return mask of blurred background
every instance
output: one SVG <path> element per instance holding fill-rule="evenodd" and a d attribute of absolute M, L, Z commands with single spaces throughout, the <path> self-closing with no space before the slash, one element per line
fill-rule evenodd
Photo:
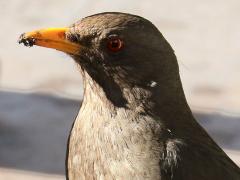
<path fill-rule="evenodd" d="M 37 47 L 29 49 L 17 43 L 19 35 L 24 32 L 41 28 L 66 26 L 88 15 L 106 11 L 118 11 L 136 14 L 147 18 L 156 25 L 173 47 L 178 58 L 182 80 L 187 99 L 197 119 L 235 162 L 240 165 L 240 49 L 240 36 L 240 0 L 204 0 L 200 1 L 184 0 L 180 1 L 176 0 L 165 1 L 161 0 L 120 0 L 113 1 L 101 0 L 43 0 L 39 1 L 27 0 L 0 0 L 0 22 L 1 26 L 0 35 L 0 179 L 16 180 L 29 179 L 33 180 L 52 179 L 64 179 L 64 165 L 67 137 L 72 123 L 79 109 L 82 97 L 82 88 L 81 77 L 72 59 L 60 52 Z"/>

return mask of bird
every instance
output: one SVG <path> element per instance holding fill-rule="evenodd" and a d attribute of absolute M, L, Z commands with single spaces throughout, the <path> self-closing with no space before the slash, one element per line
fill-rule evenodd
<path fill-rule="evenodd" d="M 179 68 L 176 56 L 173 49 L 155 25 L 148 20 L 140 16 L 121 12 L 104 12 L 85 17 L 68 27 L 60 28 L 49 28 L 23 33 L 20 37 L 18 42 L 30 47 L 34 45 L 55 49 L 64 52 L 73 58 L 83 79 L 83 85 L 84 93 L 82 105 L 74 122 L 69 136 L 66 159 L 66 178 L 70 180 L 169 180 L 240 180 L 240 169 L 225 153 L 195 119 L 186 100 L 179 73 Z"/>

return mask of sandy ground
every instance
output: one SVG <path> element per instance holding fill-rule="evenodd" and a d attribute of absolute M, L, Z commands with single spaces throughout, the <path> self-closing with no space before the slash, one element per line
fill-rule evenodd
<path fill-rule="evenodd" d="M 226 151 L 234 161 L 240 165 L 240 78 L 240 58 L 239 49 L 240 27 L 239 21 L 240 13 L 240 0 L 211 0 L 196 1 L 186 0 L 179 1 L 175 0 L 168 1 L 156 0 L 147 1 L 135 0 L 130 1 L 124 0 L 111 2 L 106 0 L 99 1 L 95 0 L 43 0 L 39 1 L 25 0 L 18 1 L 14 0 L 0 0 L 0 20 L 1 24 L 0 35 L 0 179 L 7 179 L 11 180 L 20 179 L 63 179 L 64 171 L 64 162 L 67 136 L 72 122 L 79 108 L 82 97 L 82 88 L 80 75 L 72 60 L 62 53 L 52 50 L 48 50 L 36 47 L 30 49 L 20 46 L 16 43 L 20 34 L 27 31 L 44 27 L 65 26 L 85 16 L 104 11 L 122 11 L 141 15 L 152 21 L 160 30 L 174 48 L 179 61 L 181 76 L 188 101 L 199 121 Z"/>
<path fill-rule="evenodd" d="M 14 170 L 10 169 L 6 169 L 0 168 L 0 179 L 5 180 L 27 180 L 25 179 L 34 180 L 64 180 L 65 178 L 64 176 L 56 175 L 52 175 L 40 173 L 37 173 L 25 171 Z"/>

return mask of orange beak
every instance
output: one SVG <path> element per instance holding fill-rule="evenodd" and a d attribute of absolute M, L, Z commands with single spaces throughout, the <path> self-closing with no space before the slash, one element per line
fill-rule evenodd
<path fill-rule="evenodd" d="M 48 28 L 46 29 L 38 30 L 22 34 L 19 39 L 19 43 L 23 43 L 26 46 L 30 46 L 30 47 L 34 45 L 40 46 L 48 48 L 52 48 L 63 52 L 71 54 L 76 54 L 80 52 L 81 46 L 80 44 L 74 43 L 66 39 L 66 32 L 70 29 L 68 28 Z"/>

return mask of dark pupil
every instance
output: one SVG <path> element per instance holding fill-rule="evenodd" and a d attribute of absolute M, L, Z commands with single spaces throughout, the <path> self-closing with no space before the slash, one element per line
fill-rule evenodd
<path fill-rule="evenodd" d="M 112 48 L 118 48 L 119 47 L 119 43 L 118 40 L 113 40 L 111 44 Z"/>

